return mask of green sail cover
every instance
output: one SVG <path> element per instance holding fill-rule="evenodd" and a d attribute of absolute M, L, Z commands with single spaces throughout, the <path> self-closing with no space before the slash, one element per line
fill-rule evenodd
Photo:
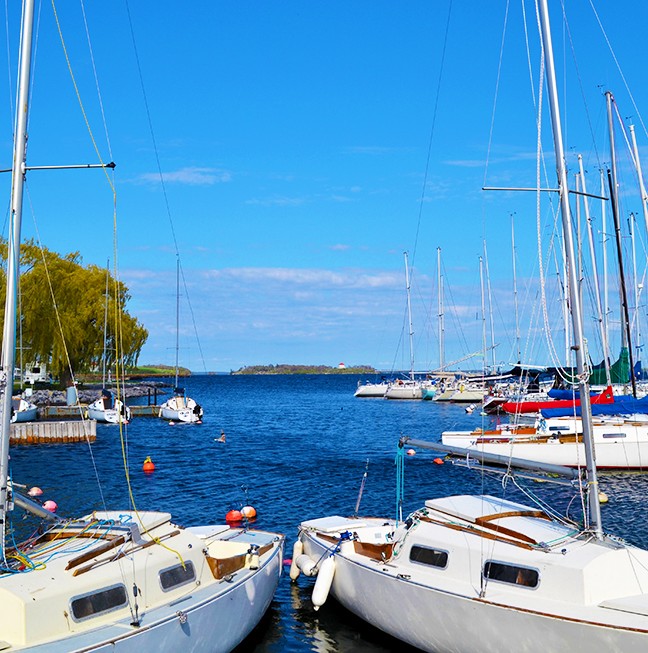
<path fill-rule="evenodd" d="M 630 368 L 629 351 L 627 347 L 622 347 L 618 360 L 610 366 L 610 370 L 611 384 L 622 384 L 630 382 Z M 606 385 L 607 381 L 606 378 L 604 361 L 593 367 L 589 380 L 590 385 Z"/>

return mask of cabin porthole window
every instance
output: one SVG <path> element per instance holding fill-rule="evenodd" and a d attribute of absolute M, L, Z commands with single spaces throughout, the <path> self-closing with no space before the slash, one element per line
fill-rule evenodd
<path fill-rule="evenodd" d="M 73 598 L 70 603 L 72 616 L 77 622 L 127 606 L 127 593 L 124 585 L 120 584 L 111 587 L 105 588 L 99 591 L 90 593 Z"/>
<path fill-rule="evenodd" d="M 179 586 L 195 581 L 196 578 L 195 569 L 191 561 L 187 561 L 184 565 L 180 564 L 161 570 L 159 574 L 160 585 L 163 591 L 169 591 Z"/>
<path fill-rule="evenodd" d="M 438 568 L 445 569 L 448 563 L 448 552 L 438 549 L 415 545 L 411 547 L 409 558 L 411 562 L 422 564 Z"/>
<path fill-rule="evenodd" d="M 492 561 L 487 561 L 484 566 L 484 577 L 489 580 L 532 588 L 538 587 L 539 582 L 539 574 L 537 570 L 527 567 Z"/>

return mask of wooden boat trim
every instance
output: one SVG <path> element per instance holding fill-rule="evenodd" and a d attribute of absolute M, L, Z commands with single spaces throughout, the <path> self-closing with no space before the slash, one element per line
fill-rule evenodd
<path fill-rule="evenodd" d="M 225 558 L 215 558 L 207 554 L 206 559 L 214 579 L 219 580 L 244 568 L 247 560 L 248 552 Z M 260 556 L 273 549 L 274 543 L 272 542 L 260 547 L 258 552 Z"/>

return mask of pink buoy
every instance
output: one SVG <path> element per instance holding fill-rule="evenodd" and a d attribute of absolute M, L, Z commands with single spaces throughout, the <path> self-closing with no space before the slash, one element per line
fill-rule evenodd
<path fill-rule="evenodd" d="M 43 503 L 43 508 L 48 511 L 54 513 L 52 512 L 56 512 L 58 506 L 57 505 L 53 500 L 48 500 Z"/>
<path fill-rule="evenodd" d="M 35 486 L 29 489 L 28 494 L 29 496 L 34 497 L 40 496 L 44 493 L 43 492 L 41 488 Z"/>
<path fill-rule="evenodd" d="M 169 425 L 171 426 L 175 425 L 175 422 L 173 421 L 169 421 Z"/>
<path fill-rule="evenodd" d="M 406 453 L 407 453 L 408 456 L 414 456 L 416 453 L 417 452 L 413 449 L 408 449 Z"/>

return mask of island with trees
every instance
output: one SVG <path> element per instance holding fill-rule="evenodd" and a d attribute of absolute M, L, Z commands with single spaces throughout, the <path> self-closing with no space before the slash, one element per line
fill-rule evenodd
<path fill-rule="evenodd" d="M 246 366 L 235 371 L 231 371 L 231 375 L 248 375 L 291 374 L 378 374 L 377 370 L 370 366 L 365 365 L 353 366 L 338 366 L 334 367 L 322 365 L 308 365 L 272 364 L 270 365 L 260 365 Z"/>

